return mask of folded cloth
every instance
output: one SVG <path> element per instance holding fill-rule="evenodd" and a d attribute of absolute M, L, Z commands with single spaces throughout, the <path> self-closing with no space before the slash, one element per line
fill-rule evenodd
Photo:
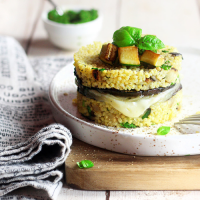
<path fill-rule="evenodd" d="M 17 41 L 10 37 L 6 37 L 0 36 L 0 195 L 5 199 L 10 199 L 9 192 L 19 188 L 31 186 L 37 189 L 43 189 L 48 196 L 44 197 L 46 199 L 56 199 L 62 186 L 62 181 L 63 173 L 57 168 L 63 164 L 69 153 L 72 142 L 72 137 L 70 131 L 65 127 L 60 124 L 56 124 L 54 120 L 51 112 L 47 93 L 49 84 L 54 74 L 64 66 L 72 61 L 72 58 L 44 58 L 46 59 L 39 58 L 31 60 L 33 67 L 31 65 L 24 51 Z M 28 199 L 37 199 L 37 194 L 29 194 Z M 12 199 L 19 199 L 15 196 L 12 196 Z"/>

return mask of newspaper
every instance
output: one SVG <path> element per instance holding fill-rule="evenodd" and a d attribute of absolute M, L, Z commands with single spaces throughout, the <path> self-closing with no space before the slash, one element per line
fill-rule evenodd
<path fill-rule="evenodd" d="M 47 196 L 39 196 L 35 193 L 29 194 L 29 197 L 21 196 L 20 199 L 52 199 L 56 199 L 62 186 L 62 181 L 63 173 L 57 168 L 63 164 L 69 153 L 72 142 L 72 137 L 70 131 L 65 127 L 60 124 L 56 124 L 53 118 L 49 104 L 47 91 L 50 82 L 55 73 L 68 63 L 72 62 L 72 58 L 44 58 L 32 59 L 31 64 L 24 51 L 17 41 L 10 37 L 6 37 L 0 36 L 0 199 L 7 199 L 19 199 L 12 191 L 24 187 L 30 186 L 35 188 L 44 190 Z M 13 194 L 10 196 L 10 192 Z"/>

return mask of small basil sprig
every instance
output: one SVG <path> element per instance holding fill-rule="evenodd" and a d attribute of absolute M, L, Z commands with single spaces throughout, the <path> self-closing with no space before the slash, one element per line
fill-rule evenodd
<path fill-rule="evenodd" d="M 94 166 L 93 162 L 89 160 L 83 160 L 79 162 L 77 162 L 78 167 L 81 168 L 90 168 Z"/>
<path fill-rule="evenodd" d="M 139 39 L 138 47 L 141 49 L 148 50 L 156 50 L 164 48 L 165 46 L 164 44 L 160 39 L 153 35 L 145 35 L 145 36 Z"/>
<path fill-rule="evenodd" d="M 169 133 L 170 131 L 170 127 L 166 126 L 162 126 L 158 128 L 157 131 L 157 135 L 165 135 Z"/>
<path fill-rule="evenodd" d="M 118 46 L 119 47 L 124 47 L 129 46 L 136 45 L 138 41 L 141 37 L 142 33 L 142 29 L 134 27 L 126 26 L 125 27 L 121 27 L 120 29 L 115 31 L 113 35 L 113 40 L 114 44 Z"/>

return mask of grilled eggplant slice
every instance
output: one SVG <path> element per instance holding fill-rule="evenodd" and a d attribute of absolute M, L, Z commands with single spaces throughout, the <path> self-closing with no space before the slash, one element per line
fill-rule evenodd
<path fill-rule="evenodd" d="M 122 47 L 118 48 L 118 51 L 119 63 L 123 65 L 132 66 L 140 66 L 140 62 L 139 58 L 138 49 L 136 46 L 129 46 L 125 47 Z"/>
<path fill-rule="evenodd" d="M 99 57 L 102 61 L 111 65 L 113 65 L 117 59 L 118 51 L 118 47 L 111 43 L 107 43 L 109 44 L 104 44 L 102 47 Z"/>
<path fill-rule="evenodd" d="M 156 67 L 160 66 L 164 64 L 164 56 L 163 58 L 160 54 L 154 53 L 155 52 L 149 50 L 145 50 L 143 54 L 142 54 L 140 58 L 141 62 L 147 63 L 151 65 Z"/>
<path fill-rule="evenodd" d="M 85 96 L 87 96 L 88 90 L 93 89 L 91 90 L 95 90 L 101 93 L 105 93 L 114 95 L 118 96 L 129 97 L 148 96 L 155 95 L 165 91 L 175 86 L 175 85 L 176 84 L 165 87 L 161 87 L 147 90 L 143 90 L 137 91 L 133 89 L 131 90 L 119 90 L 112 88 L 108 89 L 108 88 L 103 89 L 92 87 L 87 87 L 82 85 L 82 81 L 81 80 L 77 75 L 75 70 L 76 82 L 77 87 L 78 85 L 78 91 Z M 181 84 L 179 90 L 183 89 L 182 88 Z"/>

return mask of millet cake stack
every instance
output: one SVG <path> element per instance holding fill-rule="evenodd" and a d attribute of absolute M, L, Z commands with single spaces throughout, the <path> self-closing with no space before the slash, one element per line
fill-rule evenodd
<path fill-rule="evenodd" d="M 76 83 L 78 87 L 77 92 L 78 111 L 83 115 L 100 124 L 108 126 L 130 128 L 148 126 L 165 122 L 175 117 L 180 110 L 182 99 L 182 87 L 180 83 L 179 74 L 181 67 L 182 55 L 176 51 L 177 49 L 169 45 L 155 51 L 141 49 L 136 45 L 132 45 L 124 47 L 120 47 L 115 44 L 109 43 L 93 42 L 95 43 L 81 48 L 74 56 L 74 60 Z M 133 62 L 130 57 L 129 53 L 134 57 Z"/>

